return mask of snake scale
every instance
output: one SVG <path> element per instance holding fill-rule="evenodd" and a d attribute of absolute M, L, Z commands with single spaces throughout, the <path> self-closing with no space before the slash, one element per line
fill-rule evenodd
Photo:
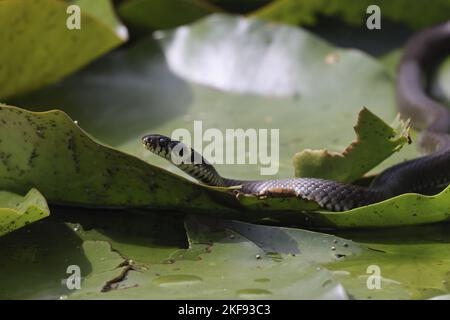
<path fill-rule="evenodd" d="M 398 107 L 403 117 L 410 118 L 414 127 L 422 130 L 423 138 L 437 142 L 437 147 L 428 155 L 401 163 L 387 169 L 375 178 L 369 187 L 365 187 L 316 178 L 295 178 L 252 181 L 228 179 L 221 176 L 210 163 L 194 150 L 189 148 L 180 142 L 158 134 L 150 134 L 142 138 L 143 145 L 152 152 L 170 161 L 172 160 L 172 153 L 177 150 L 177 156 L 189 155 L 191 161 L 175 164 L 182 170 L 202 183 L 213 186 L 230 187 L 239 186 L 240 193 L 258 196 L 298 197 L 316 202 L 321 208 L 333 211 L 343 211 L 378 202 L 403 193 L 426 193 L 448 185 L 450 180 L 450 138 L 447 134 L 450 130 L 450 112 L 445 106 L 429 97 L 423 84 L 440 60 L 450 53 L 450 21 L 422 31 L 413 36 L 407 43 L 398 68 L 396 91 Z M 202 159 L 194 163 L 194 159 Z"/>

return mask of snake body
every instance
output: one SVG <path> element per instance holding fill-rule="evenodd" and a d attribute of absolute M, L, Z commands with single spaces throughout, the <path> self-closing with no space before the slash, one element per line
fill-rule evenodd
<path fill-rule="evenodd" d="M 424 30 L 411 38 L 407 44 L 399 66 L 397 81 L 397 100 L 401 114 L 405 117 L 411 118 L 414 126 L 435 138 L 438 137 L 440 148 L 428 155 L 398 164 L 383 171 L 368 188 L 329 180 L 314 178 L 296 178 L 265 180 L 236 180 L 222 177 L 211 164 L 198 153 L 181 142 L 159 134 L 150 134 L 142 138 L 143 145 L 152 152 L 174 163 L 179 168 L 205 185 L 224 187 L 237 187 L 239 193 L 262 197 L 266 196 L 281 197 L 296 197 L 316 202 L 321 208 L 333 211 L 348 210 L 378 202 L 400 194 L 412 192 L 425 193 L 435 190 L 450 183 L 450 144 L 450 140 L 446 134 L 450 129 L 450 113 L 447 108 L 427 95 L 423 83 L 438 60 L 450 52 L 450 21 L 436 27 Z"/>

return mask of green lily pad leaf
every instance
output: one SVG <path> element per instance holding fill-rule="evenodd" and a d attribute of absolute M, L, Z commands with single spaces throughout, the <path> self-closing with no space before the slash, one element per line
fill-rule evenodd
<path fill-rule="evenodd" d="M 237 198 L 243 205 L 253 211 L 256 217 L 259 216 L 263 218 L 280 219 L 289 219 L 289 215 L 282 215 L 283 212 L 291 212 L 295 214 L 296 218 L 294 219 L 298 223 L 305 223 L 309 219 L 306 213 L 311 211 L 314 212 L 320 210 L 319 205 L 312 201 L 307 200 L 295 197 L 260 197 L 252 195 L 238 194 L 237 193 Z M 271 212 L 275 213 L 274 215 L 266 216 Z"/>
<path fill-rule="evenodd" d="M 77 291 L 83 290 L 83 292 L 85 299 L 94 298 L 101 292 L 111 290 L 119 280 L 125 277 L 130 267 L 127 260 L 122 257 L 116 252 L 111 249 L 111 245 L 105 241 L 84 241 L 82 246 L 84 254 L 91 264 L 91 269 L 89 274 L 84 277 L 79 289 Z"/>
<path fill-rule="evenodd" d="M 343 283 L 349 295 L 352 299 L 363 300 L 404 300 L 413 298 L 411 292 L 406 289 L 401 282 L 381 276 L 375 280 L 369 277 L 372 275 L 369 268 L 369 272 L 357 274 L 348 271 L 338 269 L 332 273 L 339 282 Z M 379 288 L 374 286 L 379 283 Z"/>
<path fill-rule="evenodd" d="M 70 274 L 66 272 L 69 266 L 75 265 L 80 267 L 82 277 L 90 273 L 91 263 L 86 259 L 82 249 L 82 242 L 73 230 L 62 223 L 51 221 L 53 215 L 48 218 L 34 223 L 0 238 L 0 254 L 2 258 L 0 262 L 0 283 L 0 298 L 5 299 L 58 299 L 71 292 L 66 285 L 66 280 Z"/>
<path fill-rule="evenodd" d="M 89 15 L 81 14 L 81 29 L 69 30 L 65 24 L 70 15 L 66 12 L 69 4 L 61 1 L 47 0 L 26 1 L 2 0 L 0 4 L 0 27 L 2 31 L 0 38 L 3 48 L 0 53 L 0 80 L 2 84 L 0 91 L 0 98 L 4 98 L 28 91 L 53 83 L 83 66 L 95 58 L 115 47 L 124 41 L 116 32 Z M 39 52 L 35 51 L 36 46 L 40 48 Z"/>
<path fill-rule="evenodd" d="M 286 221 L 290 220 L 301 226 L 313 228 L 379 228 L 401 226 L 417 225 L 444 222 L 450 220 L 450 215 L 448 208 L 450 205 L 450 186 L 438 194 L 429 196 L 411 193 L 403 194 L 399 196 L 391 198 L 381 202 L 361 207 L 346 211 L 336 212 L 324 211 L 317 206 L 314 202 L 298 199 L 293 197 L 289 198 L 270 198 L 260 199 L 254 196 L 244 196 L 239 198 L 242 204 L 255 211 L 255 218 L 263 213 L 268 217 L 277 219 L 277 214 L 279 219 Z M 269 216 L 270 212 L 274 213 Z"/>
<path fill-rule="evenodd" d="M 178 231 L 168 234 L 174 223 L 164 219 L 145 219 L 127 212 L 84 212 L 74 208 L 72 216 L 61 210 L 50 218 L 33 224 L 0 238 L 0 280 L 3 285 L 0 289 L 0 297 L 7 299 L 65 299 L 106 299 L 110 298 L 133 299 L 158 299 L 171 298 L 166 291 L 177 291 L 176 296 L 180 298 L 201 298 L 212 292 L 211 298 L 268 298 L 289 297 L 344 299 L 348 295 L 357 299 L 381 299 L 428 298 L 448 293 L 448 242 L 449 238 L 448 225 L 439 225 L 398 229 L 355 231 L 332 235 L 297 229 L 257 225 L 239 222 L 208 219 L 192 216 L 188 217 L 185 224 L 188 231 L 189 248 L 181 242 L 177 244 L 170 242 L 170 236 Z M 71 265 L 79 266 L 82 279 L 80 290 L 68 290 L 66 283 L 69 275 L 67 268 Z M 367 287 L 368 276 L 367 269 L 371 264 L 381 267 L 381 290 L 374 290 Z M 70 217 L 81 222 L 68 225 L 54 221 L 55 217 L 66 221 Z M 156 259 L 163 247 L 170 254 L 169 259 Z M 145 259 L 144 254 L 153 254 L 153 259 Z M 291 278 L 292 286 L 287 284 L 287 278 Z M 157 224 L 165 231 L 157 231 Z M 174 217 L 180 224 L 182 219 Z M 146 227 L 150 233 L 144 235 Z"/>
<path fill-rule="evenodd" d="M 52 215 L 47 219 L 36 222 L 0 238 L 0 280 L 2 284 L 0 288 L 0 299 L 65 299 L 78 289 L 68 287 L 68 283 L 73 284 L 74 268 L 78 267 L 80 272 L 81 288 L 85 294 L 92 298 L 94 294 L 101 294 L 102 290 L 111 290 L 116 282 L 127 272 L 133 260 L 150 265 L 156 263 L 164 263 L 175 251 L 188 247 L 182 218 L 176 215 L 169 220 L 167 214 L 144 215 L 129 211 L 70 208 L 55 206 Z"/>
<path fill-rule="evenodd" d="M 322 212 L 309 215 L 309 223 L 318 226 L 333 226 L 343 228 L 368 227 L 384 227 L 403 226 L 424 224 L 448 221 L 450 218 L 450 213 L 448 209 L 450 205 L 450 186 L 438 194 L 430 196 L 410 193 L 391 198 L 387 200 L 367 206 L 361 207 L 346 211 L 338 212 Z"/>
<path fill-rule="evenodd" d="M 397 129 L 392 128 L 371 112 L 365 108 L 359 114 L 357 123 L 354 128 L 357 138 L 341 153 L 324 150 L 304 150 L 294 155 L 295 177 L 310 177 L 321 178 L 350 183 L 360 178 L 374 167 L 397 151 L 406 143 L 410 141 L 408 123 L 403 122 L 397 118 Z"/>
<path fill-rule="evenodd" d="M 78 127 L 64 112 L 56 111 L 36 113 L 0 104 L 0 138 L 1 142 L 0 167 L 0 188 L 21 193 L 35 185 L 52 202 L 69 204 L 108 207 L 139 207 L 169 208 L 177 205 L 209 209 L 225 208 L 211 199 L 207 194 L 227 198 L 233 200 L 232 196 L 209 189 L 193 183 L 146 163 L 138 158 L 104 146 L 94 140 Z M 234 210 L 224 209 L 229 212 Z"/>
<path fill-rule="evenodd" d="M 403 52 L 401 48 L 397 48 L 379 57 L 380 62 L 382 63 L 395 79 L 396 75 L 398 69 L 398 65 L 400 61 Z"/>
<path fill-rule="evenodd" d="M 298 99 L 306 99 L 316 93 L 316 89 L 324 88 L 322 73 L 333 77 L 338 74 L 342 76 L 343 70 L 360 58 L 359 53 L 335 48 L 321 39 L 305 31 L 285 25 L 274 25 L 254 18 L 246 19 L 220 14 L 216 14 L 191 25 L 187 28 L 181 27 L 172 31 L 159 32 L 157 36 L 163 48 L 169 66 L 173 72 L 185 79 L 223 90 L 234 92 L 254 94 L 273 97 L 293 96 Z M 345 82 L 334 82 L 333 89 L 337 91 Z M 283 46 L 289 42 L 289 51 Z M 210 54 L 213 47 L 215 54 Z M 366 60 L 366 65 L 371 63 Z"/>
<path fill-rule="evenodd" d="M 448 20 L 448 12 L 450 9 L 450 2 L 447 0 L 438 0 L 434 2 L 432 7 L 427 8 L 427 14 L 423 14 L 423 4 L 406 0 L 387 1 L 379 0 L 304 0 L 300 1 L 294 0 L 279 0 L 272 2 L 266 6 L 255 11 L 251 14 L 260 18 L 290 24 L 312 25 L 316 23 L 318 16 L 336 16 L 348 23 L 354 25 L 359 25 L 364 24 L 369 15 L 366 9 L 371 5 L 376 5 L 380 8 L 382 19 L 386 18 L 392 21 L 401 22 L 406 24 L 414 28 L 421 28 L 442 22 Z"/>
<path fill-rule="evenodd" d="M 99 297 L 108 299 L 120 297 L 130 299 L 276 299 L 298 299 L 302 298 L 327 299 L 346 299 L 347 295 L 341 285 L 335 281 L 327 270 L 319 268 L 310 262 L 313 258 L 308 254 L 313 252 L 312 248 L 292 243 L 294 238 L 300 241 L 300 234 L 296 237 L 275 228 L 256 226 L 235 222 L 229 223 L 215 220 L 190 217 L 185 221 L 191 248 L 178 251 L 168 263 L 147 265 L 134 260 L 132 267 L 121 281 L 116 282 L 113 288 L 102 293 L 98 291 L 99 286 L 95 285 Z M 332 261 L 336 259 L 331 252 L 331 248 L 322 246 L 327 241 L 331 242 L 331 236 L 304 231 L 316 242 L 309 244 L 323 251 L 314 255 L 320 261 Z M 92 293 L 86 280 L 83 289 L 72 293 L 68 298 L 79 299 L 87 298 L 86 291 Z M 261 235 L 266 230 L 280 246 L 271 247 L 269 243 L 262 243 Z M 298 252 L 295 256 L 286 253 L 291 250 Z M 280 250 L 280 255 L 268 250 Z M 299 253 L 299 248 L 305 248 L 305 252 Z M 357 250 L 356 246 L 346 251 Z M 285 236 L 278 239 L 276 235 Z M 246 228 L 253 228 L 245 232 Z"/>
<path fill-rule="evenodd" d="M 160 0 L 133 0 L 122 3 L 117 10 L 119 14 L 123 19 L 127 23 L 135 26 L 156 29 L 165 29 L 175 27 L 189 23 L 213 12 L 221 11 L 221 9 L 204 0 L 174 0 L 170 1 Z"/>
<path fill-rule="evenodd" d="M 37 189 L 31 189 L 24 197 L 7 191 L 0 191 L 0 236 L 1 236 L 41 219 L 49 216 L 50 212 L 46 200 Z"/>
<path fill-rule="evenodd" d="M 450 276 L 448 268 L 450 262 L 449 239 L 449 224 L 434 225 L 372 230 L 357 230 L 337 233 L 341 237 L 350 238 L 358 243 L 362 249 L 359 255 L 354 255 L 344 260 L 323 265 L 328 269 L 333 271 L 336 277 L 345 287 L 350 295 L 358 299 L 385 299 L 390 297 L 396 299 L 426 299 L 450 293 Z M 376 282 L 368 277 L 375 275 L 375 271 L 381 278 L 380 287 L 375 288 Z M 399 287 L 405 288 L 407 295 L 403 294 L 399 291 L 392 295 L 392 290 Z M 373 285 L 368 287 L 367 283 Z"/>
<path fill-rule="evenodd" d="M 73 0 L 72 3 L 76 5 L 80 6 L 82 12 L 93 16 L 104 23 L 110 28 L 116 32 L 119 37 L 125 41 L 128 37 L 128 31 L 126 27 L 120 22 L 115 13 L 113 5 L 110 0 L 98 0 L 94 1 L 86 0 Z"/>
<path fill-rule="evenodd" d="M 77 235 L 85 241 L 105 241 L 109 243 L 113 249 L 128 260 L 137 261 L 140 263 L 151 264 L 167 262 L 175 252 L 186 247 L 187 243 L 183 221 L 183 216 L 158 212 L 140 212 L 135 210 L 131 210 L 126 213 L 120 211 L 114 212 L 106 210 L 99 212 L 92 210 L 86 214 L 81 214 L 80 209 L 74 209 L 74 212 L 65 215 L 64 221 L 73 220 L 69 225 L 72 229 L 77 230 Z M 58 212 L 60 216 L 64 212 Z"/>
<path fill-rule="evenodd" d="M 208 222 L 217 228 L 226 229 L 239 234 L 255 244 L 267 254 L 280 257 L 295 256 L 312 263 L 329 263 L 338 261 L 342 261 L 350 257 L 359 255 L 363 249 L 355 242 L 332 235 L 312 231 L 282 227 L 259 225 L 235 221 L 222 220 L 218 220 L 213 223 Z M 196 241 L 202 242 L 201 238 Z M 204 240 L 207 241 L 207 235 Z"/>

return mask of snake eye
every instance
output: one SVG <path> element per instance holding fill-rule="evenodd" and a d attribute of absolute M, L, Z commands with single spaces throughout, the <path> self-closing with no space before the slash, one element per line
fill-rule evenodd
<path fill-rule="evenodd" d="M 167 141 L 165 138 L 159 138 L 159 145 L 163 147 L 166 145 Z"/>

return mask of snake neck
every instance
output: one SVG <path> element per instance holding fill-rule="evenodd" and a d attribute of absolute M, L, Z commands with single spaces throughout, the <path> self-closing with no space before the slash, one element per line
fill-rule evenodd
<path fill-rule="evenodd" d="M 212 165 L 208 163 L 201 164 L 184 164 L 176 165 L 177 167 L 195 179 L 207 185 L 214 186 L 228 186 L 226 182 L 230 179 L 226 179 L 220 176 Z"/>
<path fill-rule="evenodd" d="M 198 181 L 207 185 L 216 186 L 227 186 L 231 179 L 226 179 L 220 176 L 212 164 L 209 163 L 200 153 L 178 141 L 173 141 L 167 138 L 167 143 L 159 146 L 151 151 L 169 161 L 181 170 Z"/>
<path fill-rule="evenodd" d="M 201 162 L 189 163 L 175 164 L 178 168 L 201 183 L 212 186 L 225 187 L 229 187 L 240 186 L 247 183 L 252 181 L 248 181 L 232 179 L 222 177 L 210 163 L 198 153 L 195 150 L 191 149 L 191 152 L 196 154 L 198 160 L 201 156 Z M 173 161 L 170 162 L 174 163 Z"/>

